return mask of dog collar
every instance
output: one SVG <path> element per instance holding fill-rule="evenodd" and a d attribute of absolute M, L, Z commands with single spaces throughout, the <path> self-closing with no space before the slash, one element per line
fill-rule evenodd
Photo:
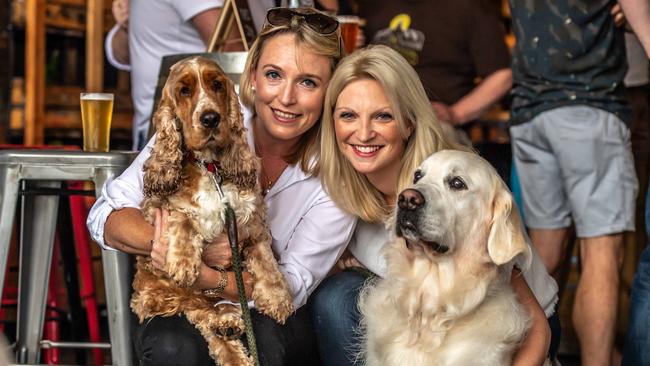
<path fill-rule="evenodd" d="M 214 162 L 206 162 L 205 160 L 201 160 L 197 159 L 195 155 L 191 152 L 187 152 L 184 159 L 191 163 L 194 163 L 199 166 L 207 170 L 210 174 L 209 175 L 211 178 L 220 197 L 222 198 L 224 197 L 223 193 L 221 189 L 222 178 L 219 173 L 218 164 Z"/>

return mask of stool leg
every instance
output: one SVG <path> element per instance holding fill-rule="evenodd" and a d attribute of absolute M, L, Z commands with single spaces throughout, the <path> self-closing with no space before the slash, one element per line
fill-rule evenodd
<path fill-rule="evenodd" d="M 89 339 L 92 342 L 100 342 L 101 340 L 96 296 L 95 291 L 91 252 L 88 240 L 88 234 L 85 219 L 88 213 L 85 207 L 83 197 L 79 196 L 70 196 L 69 202 L 72 221 L 72 226 L 74 234 L 74 241 L 77 255 L 79 262 L 79 271 L 81 276 L 80 289 L 80 296 L 85 305 Z M 96 365 L 103 365 L 103 354 L 101 349 L 93 349 L 93 357 Z M 78 182 L 70 182 L 69 187 L 73 189 L 81 189 L 83 185 Z"/>
<path fill-rule="evenodd" d="M 133 364 L 132 353 L 132 348 L 130 326 L 130 310 L 129 301 L 131 292 L 130 275 L 132 267 L 129 257 L 126 253 L 116 251 L 102 250 L 102 262 L 106 294 L 112 361 L 113 365 L 124 366 L 129 366 Z M 106 180 L 119 172 L 108 170 L 98 169 L 94 178 L 96 194 L 99 197 L 103 185 Z"/>
<path fill-rule="evenodd" d="M 39 343 L 42 338 L 46 302 L 47 298 L 47 287 L 51 263 L 57 215 L 59 197 L 55 195 L 51 196 L 33 196 L 25 195 L 23 199 L 20 257 L 18 318 L 16 344 L 18 363 L 26 363 L 35 364 L 39 362 Z M 40 181 L 33 184 L 39 187 L 59 188 L 61 184 L 57 181 Z"/>
<path fill-rule="evenodd" d="M 18 166 L 2 166 L 0 169 L 0 185 L 2 185 L 0 192 L 0 299 L 3 299 L 2 294 L 4 287 L 5 274 L 11 239 L 18 194 L 19 182 Z"/>

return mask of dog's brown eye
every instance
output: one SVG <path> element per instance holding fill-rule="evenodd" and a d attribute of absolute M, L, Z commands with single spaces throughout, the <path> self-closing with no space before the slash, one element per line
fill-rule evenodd
<path fill-rule="evenodd" d="M 184 97 L 190 97 L 191 95 L 191 89 L 188 87 L 182 87 L 180 90 L 180 95 Z"/>
<path fill-rule="evenodd" d="M 415 171 L 413 180 L 413 184 L 417 183 L 422 177 L 423 175 L 421 171 L 420 170 L 416 170 L 418 171 Z"/>
<path fill-rule="evenodd" d="M 465 183 L 458 177 L 453 177 L 453 178 L 449 180 L 449 187 L 454 190 L 463 190 L 467 189 L 467 187 Z"/>
<path fill-rule="evenodd" d="M 214 80 L 212 84 L 213 88 L 215 91 L 219 91 L 222 90 L 223 86 L 222 82 L 218 80 Z"/>

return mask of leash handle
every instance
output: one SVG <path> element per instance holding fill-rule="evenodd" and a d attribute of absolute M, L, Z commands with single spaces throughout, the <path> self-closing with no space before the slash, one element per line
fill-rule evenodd
<path fill-rule="evenodd" d="M 257 350 L 255 335 L 254 336 L 252 321 L 250 311 L 246 297 L 242 273 L 241 259 L 239 255 L 236 219 L 234 211 L 228 203 L 226 203 L 226 221 L 228 232 L 228 238 L 232 253 L 232 264 L 236 279 L 240 304 L 244 321 L 246 328 L 245 330 L 250 354 L 253 358 L 256 366 L 260 366 Z"/>

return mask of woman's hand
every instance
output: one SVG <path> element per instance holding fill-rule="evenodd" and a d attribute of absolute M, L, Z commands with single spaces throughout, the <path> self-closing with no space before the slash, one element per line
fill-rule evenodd
<path fill-rule="evenodd" d="M 345 250 L 343 254 L 339 259 L 336 264 L 336 265 L 340 270 L 344 270 L 348 268 L 355 267 L 364 268 L 365 270 L 365 266 L 358 261 L 348 250 Z"/>
<path fill-rule="evenodd" d="M 616 3 L 612 8 L 610 12 L 614 19 L 615 24 L 618 28 L 626 24 L 626 19 L 621 7 L 620 4 Z"/>
<path fill-rule="evenodd" d="M 167 230 L 167 221 L 169 214 L 168 210 L 156 209 L 156 212 L 154 226 L 154 238 L 152 244 L 152 250 L 150 255 L 152 260 L 152 263 L 155 268 L 164 271 L 165 269 L 166 259 L 168 248 L 168 242 L 166 234 Z"/>
<path fill-rule="evenodd" d="M 214 241 L 205 248 L 202 255 L 202 259 L 205 264 L 210 267 L 216 267 L 224 269 L 231 267 L 232 254 L 227 235 L 223 233 L 216 237 Z"/>

